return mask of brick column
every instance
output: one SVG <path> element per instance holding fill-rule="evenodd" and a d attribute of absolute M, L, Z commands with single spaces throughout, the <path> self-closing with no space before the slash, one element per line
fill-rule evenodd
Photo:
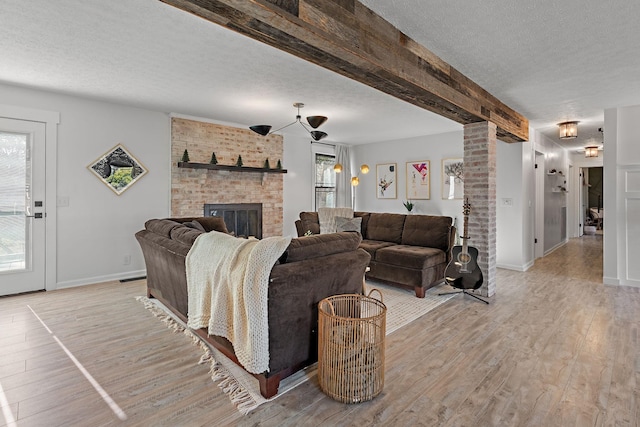
<path fill-rule="evenodd" d="M 470 239 L 468 244 L 478 249 L 478 264 L 485 280 L 480 290 L 482 296 L 491 296 L 495 295 L 496 279 L 496 129 L 496 124 L 489 122 L 481 122 L 464 125 L 464 193 L 465 201 L 468 197 L 471 208 L 468 225 Z"/>

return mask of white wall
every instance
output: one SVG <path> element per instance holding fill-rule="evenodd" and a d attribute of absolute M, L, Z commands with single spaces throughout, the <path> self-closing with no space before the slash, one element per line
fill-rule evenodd
<path fill-rule="evenodd" d="M 360 183 L 356 191 L 356 210 L 374 212 L 407 213 L 402 202 L 407 200 L 406 191 L 406 162 L 421 160 L 430 160 L 431 176 L 430 200 L 415 200 L 414 211 L 421 214 L 449 216 L 453 218 L 458 217 L 458 225 L 462 226 L 462 200 L 448 200 L 442 198 L 441 177 L 441 160 L 448 158 L 463 158 L 463 134 L 461 130 L 442 134 L 418 137 L 373 144 L 354 146 L 352 157 L 356 171 L 363 162 L 370 166 L 370 174 L 360 175 Z M 382 163 L 397 163 L 397 199 L 377 199 L 376 164 Z"/>
<path fill-rule="evenodd" d="M 561 246 L 566 243 L 568 234 L 567 225 L 567 216 L 561 216 L 564 210 L 568 216 L 568 197 L 569 193 L 563 192 L 552 192 L 552 188 L 562 185 L 566 188 L 569 184 L 569 179 L 568 174 L 569 168 L 568 151 L 549 138 L 536 131 L 535 138 L 535 150 L 544 154 L 545 183 L 544 196 L 544 230 L 540 232 L 543 233 L 544 245 L 544 253 L 546 254 Z M 548 174 L 553 169 L 557 170 L 555 175 Z M 563 176 L 557 175 L 557 173 L 562 170 Z M 540 233 L 537 229 L 535 233 Z"/>
<path fill-rule="evenodd" d="M 148 218 L 168 216 L 169 210 L 169 120 L 167 114 L 119 105 L 5 85 L 0 85 L 0 98 L 3 104 L 59 112 L 58 141 L 57 164 L 57 196 L 69 198 L 69 207 L 56 207 L 56 201 L 47 200 L 47 210 L 57 209 L 57 220 L 55 224 L 46 224 L 57 228 L 57 272 L 56 287 L 66 287 L 144 275 L 144 262 L 141 251 L 134 236 Z M 120 196 L 112 192 L 86 168 L 89 164 L 118 143 L 122 144 L 150 171 Z M 123 265 L 124 255 L 131 255 L 131 264 Z"/>
<path fill-rule="evenodd" d="M 516 143 L 505 143 L 498 140 L 497 149 L 496 186 L 496 222 L 497 226 L 496 247 L 496 263 L 497 267 L 524 271 L 532 265 L 533 259 L 531 246 L 532 236 L 532 202 L 530 179 L 533 169 L 531 163 L 531 146 L 530 142 Z"/>
<path fill-rule="evenodd" d="M 312 190 L 314 185 L 313 178 L 313 171 L 312 167 L 313 163 L 312 148 L 308 138 L 296 137 L 284 135 L 284 152 L 283 167 L 288 170 L 284 177 L 283 232 L 284 236 L 298 237 L 295 227 L 295 222 L 299 217 L 299 213 L 303 211 L 313 211 L 313 197 Z"/>
<path fill-rule="evenodd" d="M 522 226 L 521 224 L 523 238 L 521 251 L 522 253 L 522 270 L 524 271 L 533 265 L 535 259 L 535 255 L 534 251 L 535 247 L 534 243 L 535 235 L 535 193 L 535 132 L 531 127 L 528 134 L 532 136 L 529 142 L 522 142 L 522 195 Z M 499 180 L 499 189 L 501 184 Z"/>

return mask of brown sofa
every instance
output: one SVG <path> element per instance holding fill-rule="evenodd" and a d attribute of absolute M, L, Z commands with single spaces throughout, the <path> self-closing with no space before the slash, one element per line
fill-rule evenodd
<path fill-rule="evenodd" d="M 444 281 L 444 273 L 450 259 L 456 231 L 452 224 L 452 218 L 447 216 L 409 215 L 385 213 L 355 212 L 353 218 L 361 218 L 361 234 L 363 239 L 359 246 L 371 255 L 368 277 L 399 286 L 414 288 L 417 297 L 424 298 L 426 290 Z M 317 234 L 321 231 L 317 212 L 300 212 L 300 219 L 295 222 L 298 235 Z"/>
<path fill-rule="evenodd" d="M 280 380 L 317 360 L 317 303 L 330 295 L 361 293 L 364 273 L 371 256 L 365 251 L 358 248 L 361 238 L 357 233 L 337 233 L 293 239 L 288 248 L 271 270 L 268 294 L 269 352 L 270 354 L 269 371 L 256 376 L 259 381 L 262 395 L 268 398 L 276 394 Z M 195 240 L 202 232 L 214 231 L 227 232 L 223 222 L 220 218 L 209 217 L 205 218 L 155 219 L 145 222 L 145 229 L 135 234 L 142 249 L 146 263 L 148 296 L 157 298 L 183 320 L 187 320 L 188 301 L 185 265 L 185 258 Z M 206 329 L 194 331 L 237 363 L 231 343 L 224 338 L 208 335 Z"/>

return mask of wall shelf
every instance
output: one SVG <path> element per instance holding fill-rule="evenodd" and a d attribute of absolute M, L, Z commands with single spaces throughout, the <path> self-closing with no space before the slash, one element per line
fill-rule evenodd
<path fill-rule="evenodd" d="M 178 162 L 178 168 L 188 168 L 197 169 L 218 170 L 231 171 L 242 172 L 275 173 L 287 173 L 287 169 L 272 169 L 252 167 L 224 165 L 213 164 L 205 163 L 183 162 Z"/>

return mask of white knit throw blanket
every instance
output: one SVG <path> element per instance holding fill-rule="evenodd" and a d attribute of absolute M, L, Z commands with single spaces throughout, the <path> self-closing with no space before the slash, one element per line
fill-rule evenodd
<path fill-rule="evenodd" d="M 318 213 L 320 229 L 320 234 L 335 233 L 336 231 L 336 217 L 353 218 L 354 214 L 352 208 L 347 208 L 343 207 L 337 208 L 332 208 L 322 207 L 318 209 Z"/>
<path fill-rule="evenodd" d="M 233 345 L 236 356 L 245 369 L 251 373 L 262 373 L 269 370 L 269 344 L 267 302 L 269 278 L 272 267 L 291 242 L 291 237 L 272 237 L 261 240 L 237 238 L 226 234 L 212 231 L 198 236 L 186 258 L 186 267 L 188 294 L 188 327 L 195 329 L 207 327 L 209 335 L 226 337 Z"/>

